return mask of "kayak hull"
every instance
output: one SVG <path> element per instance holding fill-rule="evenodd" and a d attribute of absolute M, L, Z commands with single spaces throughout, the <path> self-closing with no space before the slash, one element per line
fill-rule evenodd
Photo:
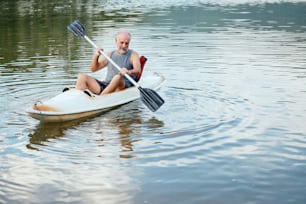
<path fill-rule="evenodd" d="M 61 122 L 74 120 L 82 118 L 91 117 L 101 114 L 110 110 L 118 106 L 131 102 L 140 98 L 140 94 L 137 87 L 132 87 L 121 91 L 106 95 L 100 96 L 89 92 L 91 96 L 90 96 L 83 91 L 75 89 L 71 89 L 60 94 L 50 99 L 43 102 L 34 104 L 34 106 L 25 111 L 33 118 L 41 121 L 42 122 Z M 156 74 L 155 75 L 144 77 L 140 80 L 139 85 L 142 87 L 149 88 L 155 90 L 159 89 L 165 79 L 163 76 Z"/>
<path fill-rule="evenodd" d="M 28 113 L 32 118 L 42 121 L 40 122 L 52 123 L 69 121 L 83 118 L 92 117 L 104 113 L 102 112 L 106 112 L 112 108 L 107 109 L 107 108 L 99 110 L 83 112 L 67 114 L 52 114 L 45 112 L 34 112 L 29 111 Z"/>

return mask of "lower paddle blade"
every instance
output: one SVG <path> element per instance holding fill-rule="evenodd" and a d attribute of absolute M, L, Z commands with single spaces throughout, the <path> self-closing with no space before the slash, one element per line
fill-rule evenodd
<path fill-rule="evenodd" d="M 146 88 L 138 87 L 138 88 L 140 91 L 140 97 L 144 104 L 153 112 L 154 112 L 160 108 L 164 103 L 164 101 L 154 90 Z"/>

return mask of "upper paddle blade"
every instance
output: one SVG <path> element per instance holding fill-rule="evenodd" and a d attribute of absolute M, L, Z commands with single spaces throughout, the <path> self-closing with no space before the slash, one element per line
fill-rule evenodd
<path fill-rule="evenodd" d="M 160 108 L 164 103 L 164 100 L 153 90 L 146 88 L 138 87 L 138 88 L 140 91 L 140 97 L 144 104 L 153 112 L 154 112 Z"/>
<path fill-rule="evenodd" d="M 79 36 L 84 37 L 86 33 L 85 30 L 85 28 L 79 20 L 77 20 L 73 21 L 69 26 L 68 24 L 67 29 L 71 32 L 76 36 Z"/>

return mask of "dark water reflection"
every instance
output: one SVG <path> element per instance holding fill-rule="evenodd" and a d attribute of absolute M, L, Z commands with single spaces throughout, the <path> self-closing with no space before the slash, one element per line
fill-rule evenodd
<path fill-rule="evenodd" d="M 306 29 L 305 16 L 306 4 L 302 2 L 229 0 L 216 2 L 175 0 L 163 1 L 87 1 L 61 2 L 23 1 L 0 1 L 0 109 L 1 113 L 0 120 L 0 203 L 211 203 L 305 203 L 306 131 L 305 127 L 306 71 Z M 80 19 L 86 26 L 89 36 L 107 50 L 114 49 L 114 36 L 119 29 L 129 29 L 133 34 L 132 47 L 140 53 L 148 57 L 145 74 L 159 72 L 166 76 L 167 82 L 159 92 L 167 102 L 157 113 L 150 113 L 139 100 L 93 118 L 57 124 L 40 123 L 26 115 L 25 108 L 60 93 L 64 86 L 73 86 L 78 72 L 87 72 L 93 50 L 86 42 L 67 33 L 66 26 L 75 19 Z M 94 75 L 102 78 L 103 72 Z"/>

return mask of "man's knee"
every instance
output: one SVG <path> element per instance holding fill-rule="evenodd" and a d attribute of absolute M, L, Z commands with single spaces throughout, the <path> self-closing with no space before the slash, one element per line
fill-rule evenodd
<path fill-rule="evenodd" d="M 108 87 L 103 93 L 104 94 L 110 93 L 112 92 L 121 90 L 125 88 L 125 83 L 122 76 L 118 74 L 119 75 L 115 75 L 112 80 Z"/>
<path fill-rule="evenodd" d="M 112 80 L 113 80 L 117 82 L 119 82 L 122 78 L 122 76 L 118 74 L 114 76 Z"/>
<path fill-rule="evenodd" d="M 83 73 L 80 73 L 78 76 L 78 80 L 82 80 L 81 79 L 83 80 L 87 78 L 87 75 Z"/>

